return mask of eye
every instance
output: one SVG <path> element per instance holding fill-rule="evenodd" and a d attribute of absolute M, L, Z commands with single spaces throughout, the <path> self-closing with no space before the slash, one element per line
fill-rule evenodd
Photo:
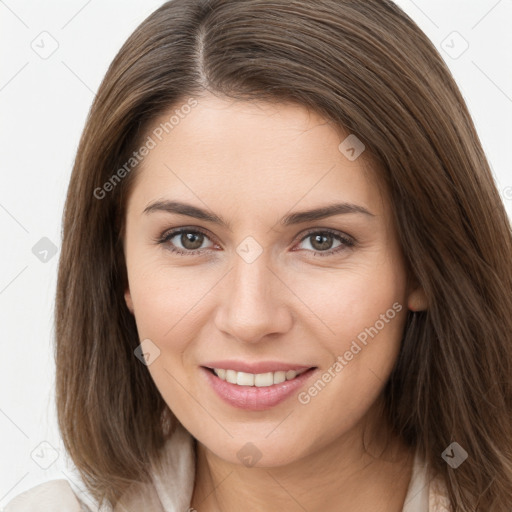
<path fill-rule="evenodd" d="M 204 247 L 202 246 L 206 241 L 210 240 L 206 234 L 197 229 L 184 228 L 180 228 L 164 233 L 157 241 L 158 243 L 165 244 L 170 251 L 178 254 L 187 255 L 195 255 L 205 249 L 208 249 L 214 246 L 214 244 Z"/>
<path fill-rule="evenodd" d="M 307 241 L 305 249 L 314 251 L 314 255 L 325 256 L 343 251 L 355 246 L 355 241 L 350 237 L 340 232 L 329 230 L 322 230 L 320 231 L 311 231 L 302 238 L 300 243 Z"/>

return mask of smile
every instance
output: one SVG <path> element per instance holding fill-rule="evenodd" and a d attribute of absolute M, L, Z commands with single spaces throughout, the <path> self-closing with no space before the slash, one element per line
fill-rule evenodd
<path fill-rule="evenodd" d="M 205 379 L 205 383 L 222 402 L 236 408 L 251 411 L 263 411 L 274 407 L 300 392 L 310 378 L 316 374 L 317 367 L 305 367 L 293 369 L 269 371 L 258 373 L 253 373 L 245 371 L 237 371 L 233 369 L 201 366 L 200 371 Z"/>
<path fill-rule="evenodd" d="M 305 369 L 299 371 L 290 370 L 286 371 L 282 370 L 281 371 L 261 373 L 256 374 L 244 372 L 240 372 L 230 369 L 213 368 L 214 373 L 222 380 L 239 386 L 258 387 L 269 387 L 287 381 L 293 380 L 299 375 L 309 370 Z"/>

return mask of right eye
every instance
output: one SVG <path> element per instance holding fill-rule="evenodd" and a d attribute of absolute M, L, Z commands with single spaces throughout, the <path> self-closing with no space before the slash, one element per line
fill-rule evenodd
<path fill-rule="evenodd" d="M 213 246 L 213 242 L 210 246 L 201 248 L 204 242 L 209 239 L 205 233 L 197 229 L 185 228 L 178 228 L 164 233 L 158 240 L 158 243 L 163 244 L 172 252 L 182 255 L 188 255 L 193 256 Z"/>

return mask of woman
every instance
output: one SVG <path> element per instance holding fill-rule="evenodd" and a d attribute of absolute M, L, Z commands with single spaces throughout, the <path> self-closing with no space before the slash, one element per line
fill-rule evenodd
<path fill-rule="evenodd" d="M 99 90 L 81 140 L 66 202 L 56 308 L 57 399 L 59 423 L 65 445 L 96 504 L 73 492 L 65 481 L 51 481 L 17 497 L 7 511 L 84 509 L 113 510 L 214 511 L 255 510 L 509 511 L 512 500 L 512 319 L 512 241 L 510 225 L 464 101 L 437 51 L 413 22 L 390 1 L 294 0 L 174 0 L 163 5 L 136 30 L 115 58 Z"/>

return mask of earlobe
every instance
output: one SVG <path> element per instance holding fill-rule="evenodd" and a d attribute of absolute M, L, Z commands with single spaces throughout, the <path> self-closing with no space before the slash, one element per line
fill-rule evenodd
<path fill-rule="evenodd" d="M 124 294 L 125 301 L 128 308 L 131 313 L 133 314 L 134 312 L 133 304 L 130 291 L 129 288 L 127 288 Z"/>
<path fill-rule="evenodd" d="M 407 303 L 409 310 L 414 312 L 427 310 L 428 304 L 426 295 L 422 287 L 418 286 L 417 288 L 410 293 L 408 299 Z"/>

